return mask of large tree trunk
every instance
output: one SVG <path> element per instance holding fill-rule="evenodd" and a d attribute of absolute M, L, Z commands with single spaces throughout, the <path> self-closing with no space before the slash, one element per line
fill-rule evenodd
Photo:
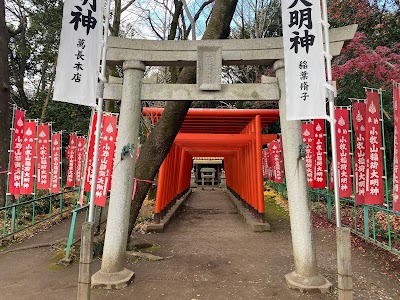
<path fill-rule="evenodd" d="M 167 155 L 191 105 L 190 101 L 182 102 L 169 102 L 165 108 L 163 114 L 158 123 L 152 131 L 149 137 L 143 146 L 136 165 L 135 177 L 138 179 L 149 180 L 153 180 L 160 166 Z M 237 4 L 237 0 L 216 0 L 212 12 L 209 23 L 203 36 L 203 39 L 224 39 L 228 37 L 230 33 L 230 24 Z M 138 181 L 136 193 L 131 206 L 129 234 L 131 233 L 143 202 L 151 185 L 150 183 Z M 196 71 L 195 67 L 184 67 L 178 78 L 177 83 L 196 83 Z"/>
<path fill-rule="evenodd" d="M 3 207 L 5 203 L 7 174 L 8 173 L 2 173 L 7 170 L 8 164 L 8 159 L 9 137 L 10 133 L 9 126 L 9 112 L 10 88 L 8 62 L 8 44 L 10 36 L 5 23 L 5 9 L 4 0 L 0 0 L 0 116 L 2 120 L 0 123 L 0 171 L 2 172 L 0 175 L 0 207 Z"/>

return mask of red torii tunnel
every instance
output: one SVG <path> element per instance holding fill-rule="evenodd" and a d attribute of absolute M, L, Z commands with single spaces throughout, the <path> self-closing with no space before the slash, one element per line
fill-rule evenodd
<path fill-rule="evenodd" d="M 262 146 L 277 138 L 276 134 L 262 134 L 262 129 L 279 118 L 279 110 L 275 109 L 190 109 L 176 138 L 171 149 L 159 170 L 158 183 L 154 215 L 155 223 L 159 223 L 170 208 L 179 198 L 189 190 L 190 186 L 191 173 L 194 157 L 223 157 L 227 188 L 241 201 L 260 222 L 264 222 L 264 205 L 262 163 Z M 144 107 L 143 116 L 151 116 L 156 123 L 164 110 L 160 108 L 152 108 Z"/>

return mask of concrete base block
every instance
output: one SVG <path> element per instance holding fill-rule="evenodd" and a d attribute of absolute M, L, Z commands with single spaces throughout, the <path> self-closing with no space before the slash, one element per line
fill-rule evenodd
<path fill-rule="evenodd" d="M 302 292 L 315 292 L 326 293 L 330 291 L 333 285 L 325 278 L 319 274 L 313 277 L 308 277 L 300 275 L 294 271 L 289 273 L 284 276 L 287 284 L 289 288 L 298 290 Z"/>
<path fill-rule="evenodd" d="M 122 271 L 114 273 L 106 273 L 100 270 L 92 276 L 91 285 L 92 288 L 116 289 L 121 289 L 127 287 L 133 279 L 135 274 L 133 271 L 124 268 Z"/>
<path fill-rule="evenodd" d="M 227 194 L 232 202 L 236 207 L 238 211 L 243 217 L 247 223 L 251 226 L 254 232 L 260 232 L 271 231 L 271 228 L 269 223 L 265 221 L 264 223 L 260 223 L 241 203 L 228 189 L 224 189 L 226 194 Z"/>
<path fill-rule="evenodd" d="M 169 223 L 180 209 L 181 208 L 183 203 L 188 199 L 192 192 L 191 188 L 189 191 L 178 200 L 176 202 L 174 205 L 162 220 L 158 224 L 150 223 L 147 226 L 146 232 L 149 233 L 162 233 L 168 225 Z"/>

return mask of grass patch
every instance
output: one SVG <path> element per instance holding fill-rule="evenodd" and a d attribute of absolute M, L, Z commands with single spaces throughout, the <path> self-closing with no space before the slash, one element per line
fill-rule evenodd
<path fill-rule="evenodd" d="M 282 201 L 280 196 L 274 192 L 274 190 L 268 187 L 267 187 L 265 193 L 264 191 L 265 205 L 265 214 L 267 219 L 280 219 L 289 220 L 289 213 L 288 215 L 287 209 L 284 204 L 288 203 L 286 202 L 281 204 Z"/>
<path fill-rule="evenodd" d="M 159 245 L 151 245 L 153 246 L 143 249 L 147 252 L 157 252 L 161 251 L 161 246 Z"/>

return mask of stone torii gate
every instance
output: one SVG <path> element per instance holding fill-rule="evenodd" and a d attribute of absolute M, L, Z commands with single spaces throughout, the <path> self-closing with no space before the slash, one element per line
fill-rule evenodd
<path fill-rule="evenodd" d="M 314 245 L 304 162 L 299 159 L 299 146 L 302 142 L 301 121 L 286 121 L 286 101 L 283 41 L 281 37 L 261 39 L 243 40 L 162 41 L 136 40 L 110 37 L 107 64 L 122 64 L 124 71 L 123 83 L 118 81 L 105 84 L 104 99 L 121 100 L 119 134 L 117 142 L 115 168 L 113 174 L 107 225 L 101 269 L 92 276 L 92 286 L 104 286 L 108 288 L 122 288 L 132 280 L 135 273 L 125 267 L 125 256 L 135 165 L 135 155 L 121 159 L 120 154 L 124 146 L 135 144 L 138 136 L 141 111 L 141 101 L 188 101 L 224 101 L 228 100 L 261 101 L 279 100 L 281 130 L 283 137 L 283 148 L 285 159 L 285 169 L 295 269 L 284 277 L 290 288 L 298 288 L 302 290 L 328 290 L 331 285 L 325 278 L 318 273 L 315 249 Z M 221 84 L 220 76 L 222 65 L 273 65 L 277 78 L 268 78 L 264 84 Z M 142 82 L 145 66 L 188 66 L 197 64 L 197 84 L 158 84 Z M 358 26 L 352 25 L 330 30 L 330 46 L 333 57 L 339 55 L 345 41 L 351 40 Z"/>

